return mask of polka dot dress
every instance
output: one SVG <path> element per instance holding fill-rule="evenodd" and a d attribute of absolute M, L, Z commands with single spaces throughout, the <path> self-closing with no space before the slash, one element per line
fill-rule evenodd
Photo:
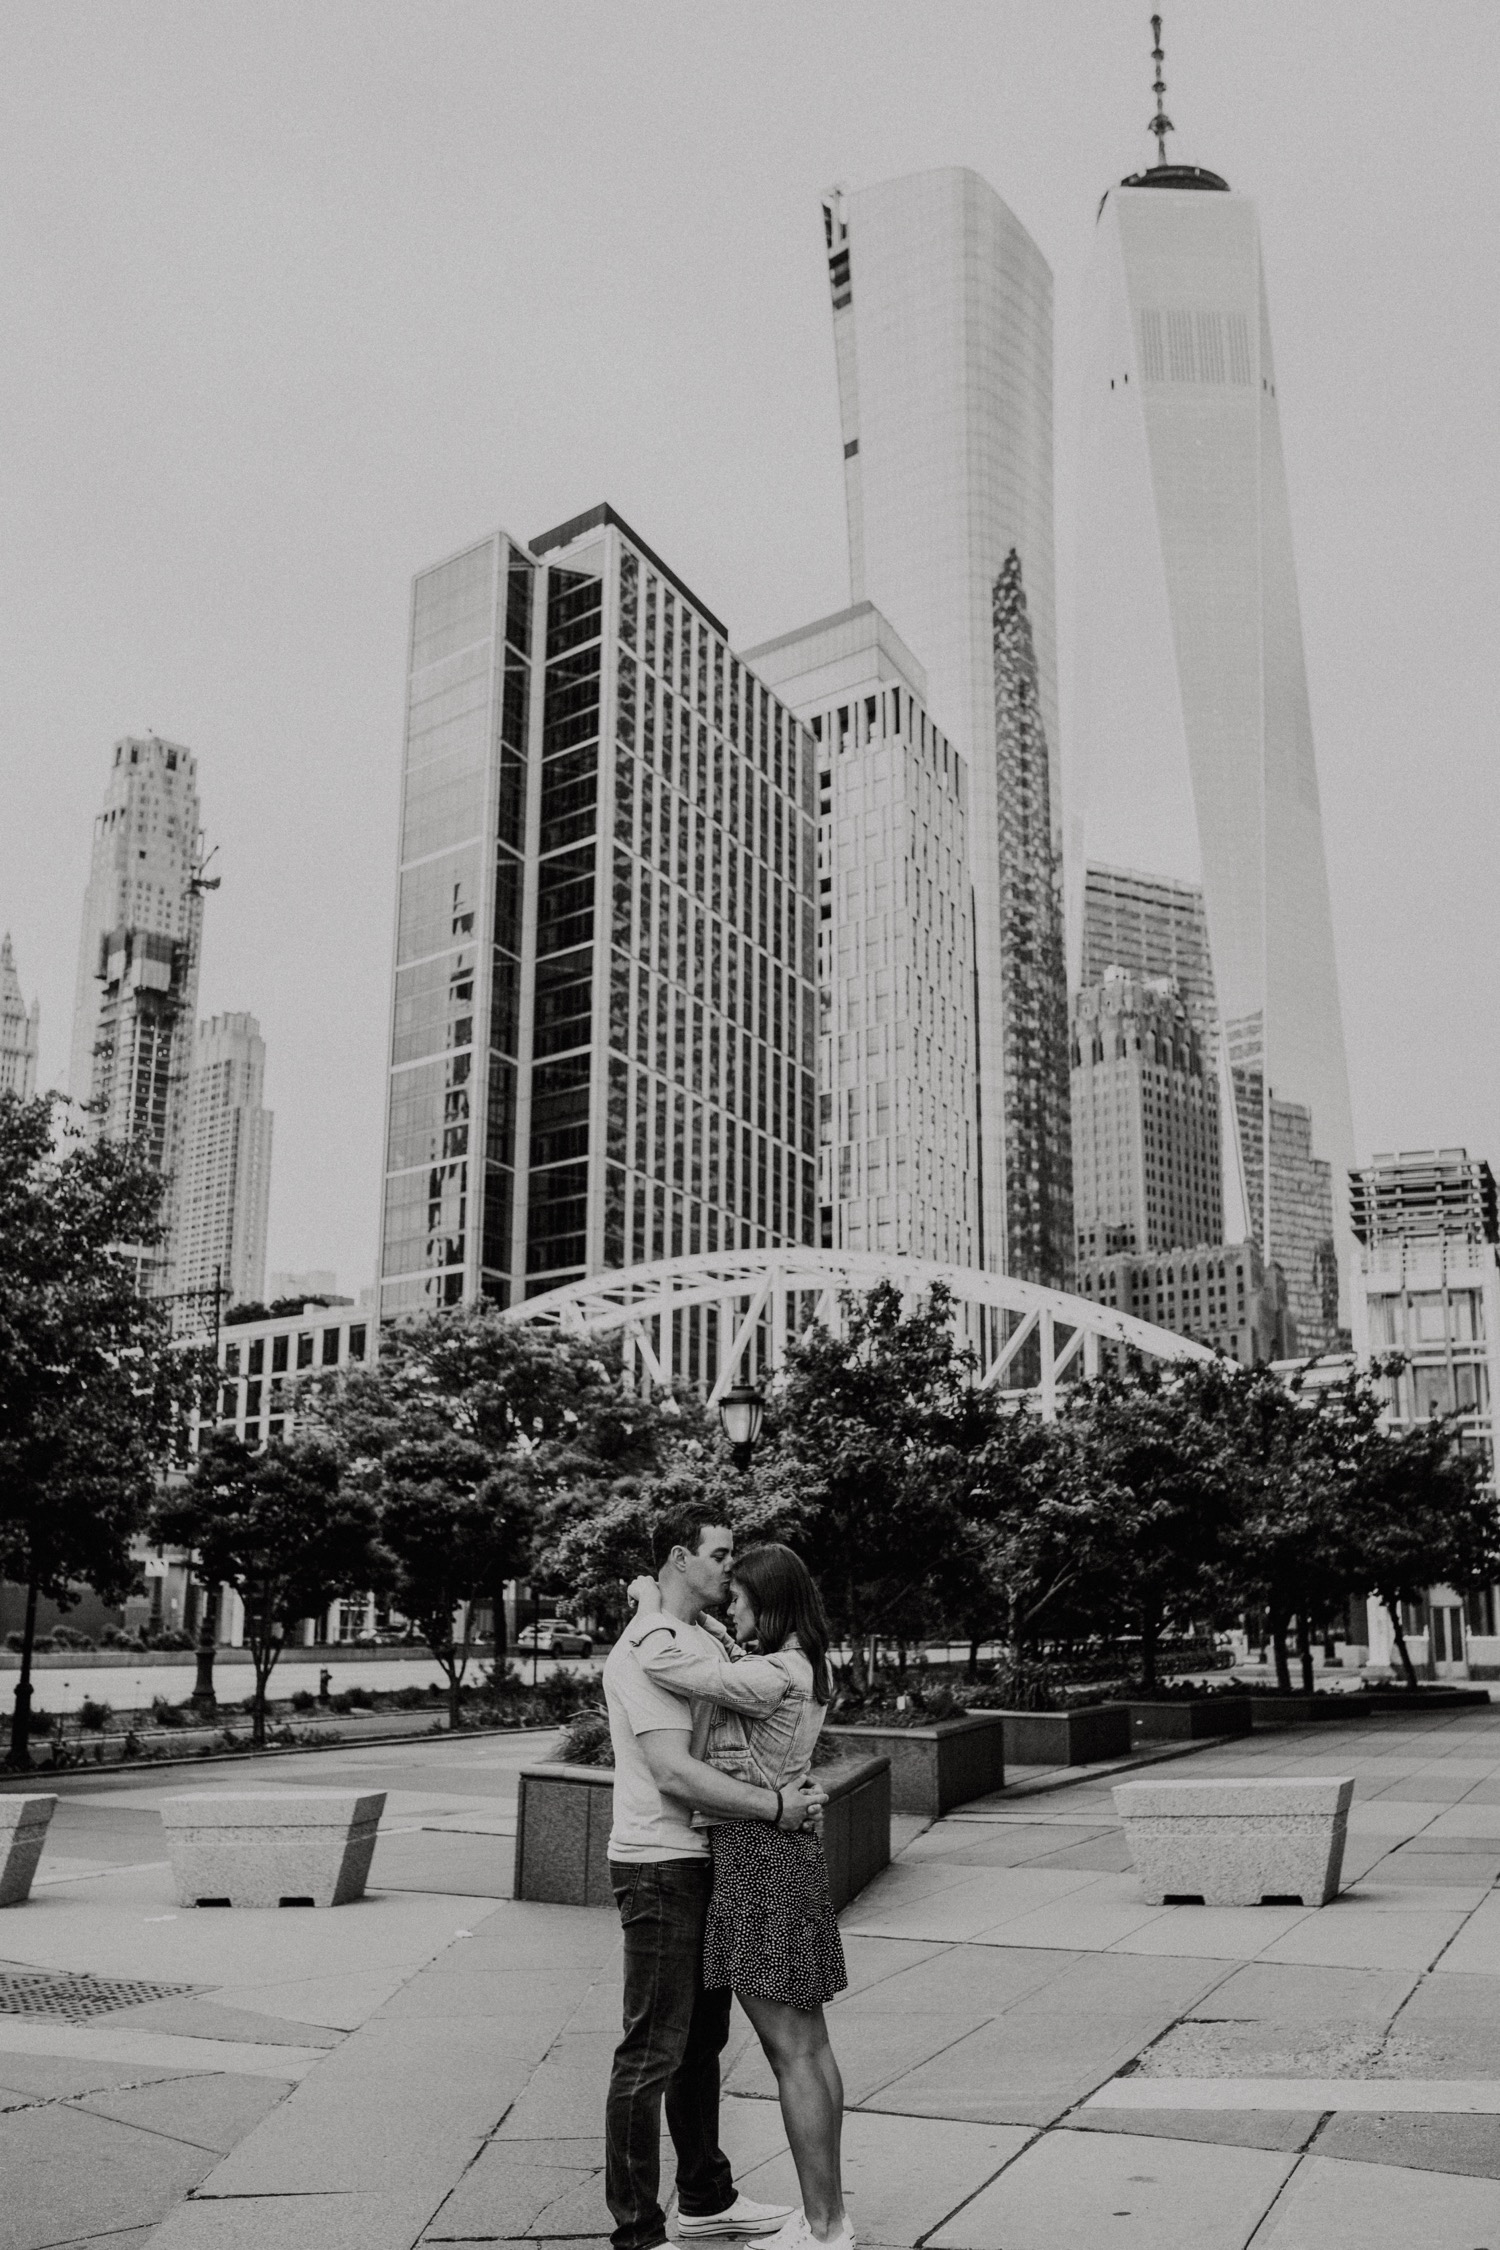
<path fill-rule="evenodd" d="M 782 1831 L 764 1822 L 729 1822 L 712 1827 L 713 1883 L 705 1938 L 704 1985 L 812 2010 L 846 1987 L 847 1974 L 839 1930 L 832 1906 L 822 1843 L 816 1835 Z"/>

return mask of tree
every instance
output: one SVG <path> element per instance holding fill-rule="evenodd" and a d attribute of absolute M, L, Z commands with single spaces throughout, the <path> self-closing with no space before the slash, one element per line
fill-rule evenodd
<path fill-rule="evenodd" d="M 1231 1363 L 1217 1361 L 1143 1365 L 1103 1374 L 1068 1393 L 1060 1420 L 1074 1448 L 1081 1514 L 1079 1530 L 1089 1544 L 1089 1597 L 1100 1625 L 1123 1624 L 1139 1637 L 1141 1684 L 1149 1693 L 1158 1683 L 1158 1651 L 1163 1634 L 1173 1625 L 1183 1628 L 1224 1601 L 1227 1542 L 1238 1498 L 1233 1438 L 1224 1426 L 1224 1395 Z"/>
<path fill-rule="evenodd" d="M 1330 1479 L 1340 1512 L 1340 1541 L 1347 1585 L 1356 1593 L 1374 1594 L 1386 1608 L 1408 1685 L 1419 1684 L 1401 1621 L 1401 1603 L 1422 1601 L 1431 1586 L 1446 1583 L 1457 1589 L 1492 1583 L 1500 1576 L 1500 1509 L 1483 1460 L 1459 1449 L 1453 1419 L 1437 1417 L 1396 1431 L 1384 1426 L 1389 1404 L 1380 1387 L 1381 1378 L 1395 1373 L 1402 1362 L 1388 1359 L 1338 1386 L 1328 1411 L 1334 1477 Z"/>
<path fill-rule="evenodd" d="M 1264 1611 L 1269 1623 L 1278 1687 L 1291 1691 L 1288 1636 L 1294 1622 L 1305 1693 L 1313 1688 L 1311 1626 L 1347 1592 L 1350 1569 L 1341 1467 L 1344 1388 L 1313 1388 L 1300 1375 L 1287 1383 L 1268 1366 L 1225 1366 L 1213 1398 L 1228 1445 L 1238 1491 L 1226 1556 L 1233 1589 L 1243 1605 Z"/>
<path fill-rule="evenodd" d="M 997 1409 L 994 1395 L 973 1385 L 974 1359 L 952 1332 L 950 1295 L 940 1286 L 909 1310 L 895 1286 L 882 1282 L 864 1297 L 846 1296 L 842 1335 L 817 1325 L 790 1346 L 773 1394 L 771 1428 L 754 1471 L 755 1512 L 762 1526 L 796 1546 L 820 1585 L 835 1632 L 848 1638 L 855 1685 L 865 1691 L 876 1636 L 915 1639 L 949 1606 L 971 1546 L 966 1498 L 975 1458 L 992 1432 Z"/>
<path fill-rule="evenodd" d="M 162 1499 L 153 1522 L 155 1538 L 195 1548 L 205 1577 L 228 1585 L 240 1597 L 254 1674 L 253 1739 L 257 1747 L 265 1745 L 267 1687 L 289 1630 L 303 1619 L 320 1614 L 335 1598 L 370 1587 L 378 1576 L 374 1510 L 365 1494 L 344 1488 L 338 1454 L 324 1439 L 299 1433 L 289 1442 L 273 1441 L 262 1451 L 252 1451 L 229 1431 L 207 1434 L 187 1484 Z"/>
<path fill-rule="evenodd" d="M 86 1146 L 76 1132 L 54 1140 L 52 1096 L 26 1101 L 0 1094 L 0 1573 L 25 1588 L 26 1604 L 8 1764 L 28 1771 L 33 1658 L 38 1604 L 43 1597 L 67 1607 L 84 1581 L 107 1599 L 122 1599 L 135 1579 L 130 1546 L 207 1376 L 205 1355 L 172 1347 L 166 1308 L 142 1296 L 127 1243 L 150 1248 L 161 1241 L 161 1179 L 130 1146 L 103 1141 Z"/>
<path fill-rule="evenodd" d="M 504 1321 L 490 1306 L 470 1306 L 404 1326 L 386 1339 L 379 1362 L 329 1382 L 309 1402 L 309 1421 L 338 1448 L 347 1486 L 364 1494 L 376 1509 L 394 1600 L 417 1624 L 448 1680 L 451 1723 L 460 1723 L 460 1692 L 471 1653 L 473 1610 L 488 1598 L 495 1617 L 494 1677 L 505 1669 L 505 1583 L 534 1568 L 537 1547 L 555 1545 L 573 1517 L 592 1518 L 617 1479 L 657 1462 L 661 1435 L 685 1419 L 674 1400 L 645 1401 L 622 1388 L 619 1356 L 579 1339 Z M 578 1587 L 563 1587 L 578 1606 Z"/>

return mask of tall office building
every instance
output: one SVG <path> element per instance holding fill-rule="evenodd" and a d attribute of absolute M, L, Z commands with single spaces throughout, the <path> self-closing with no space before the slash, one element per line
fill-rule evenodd
<path fill-rule="evenodd" d="M 1192 1021 L 1206 1035 L 1217 1029 L 1212 966 L 1201 887 L 1091 863 L 1084 874 L 1081 986 L 1099 985 L 1111 966 L 1143 978 L 1172 978 Z"/>
<path fill-rule="evenodd" d="M 223 1306 L 263 1300 L 273 1118 L 263 1105 L 265 1049 L 256 1018 L 243 1012 L 216 1016 L 198 1024 L 193 1058 L 180 1207 L 177 1288 L 206 1300 L 217 1288 Z"/>
<path fill-rule="evenodd" d="M 0 942 L 0 1094 L 11 1093 L 27 1100 L 34 1093 L 39 1039 L 39 1001 L 33 1000 L 29 1009 L 25 1004 L 15 964 L 11 937 L 8 931 Z"/>
<path fill-rule="evenodd" d="M 974 1159 L 972 906 L 966 847 L 967 771 L 963 760 L 926 714 L 923 669 L 880 613 L 867 601 L 745 653 L 745 661 L 781 696 L 811 733 L 818 763 L 819 1241 L 832 1248 L 891 1252 L 961 1265 L 975 1264 L 978 1224 Z"/>
<path fill-rule="evenodd" d="M 981 1231 L 978 1262 L 1041 1282 L 1062 1282 L 1071 1262 L 1067 1008 L 1062 921 L 1052 502 L 1052 283 L 1046 260 L 998 195 L 972 171 L 946 168 L 853 192 L 833 191 L 824 207 L 845 472 L 852 601 L 872 600 L 927 669 L 930 714 L 969 766 L 969 858 L 975 901 Z"/>
<path fill-rule="evenodd" d="M 135 1141 L 167 1180 L 166 1241 L 142 1260 L 142 1271 L 157 1289 L 173 1288 L 180 1177 L 201 952 L 200 820 L 195 757 L 185 747 L 152 737 L 122 739 L 115 748 L 105 805 L 95 824 L 90 877 L 85 897 L 77 977 L 69 1090 L 75 1102 L 88 1105 L 83 1123 L 90 1136 Z"/>
<path fill-rule="evenodd" d="M 1223 1222 L 1216 1081 L 1199 1032 L 1171 978 L 1138 978 L 1112 967 L 1100 984 L 1083 988 L 1075 1000 L 1073 1061 L 1074 1199 L 1079 1267 L 1122 1253 L 1161 1252 L 1221 1241 Z"/>
<path fill-rule="evenodd" d="M 1254 1233 L 1284 1272 L 1300 1317 L 1325 1301 L 1325 1277 L 1348 1233 L 1347 1175 L 1352 1136 L 1314 753 L 1256 207 L 1212 172 L 1164 162 L 1108 191 L 1098 213 L 1082 481 L 1076 750 L 1086 781 L 1082 839 L 1073 864 L 1125 866 L 1203 894 L 1221 1036 L 1216 1045 L 1224 1092 L 1226 1232 Z M 1314 1241 L 1300 1219 L 1288 1234 L 1281 1216 L 1307 1204 L 1274 1178 L 1280 1150 L 1300 1165 L 1293 1135 L 1272 1127 L 1273 1100 L 1309 1113 L 1312 1159 L 1331 1168 L 1332 1233 Z M 1089 913 L 1076 893 L 1070 903 L 1073 958 L 1078 961 Z M 1320 1315 L 1311 1343 L 1333 1338 L 1340 1317 Z"/>
<path fill-rule="evenodd" d="M 725 628 L 607 506 L 521 545 L 502 531 L 417 577 L 413 593 L 380 1277 L 382 1318 L 486 1296 L 504 1304 L 587 1273 L 666 1256 L 812 1239 L 814 1220 L 814 772 L 810 737 L 729 648 Z M 700 1377 L 717 1353 L 716 1309 L 689 1315 L 673 1347 L 680 1371 Z"/>

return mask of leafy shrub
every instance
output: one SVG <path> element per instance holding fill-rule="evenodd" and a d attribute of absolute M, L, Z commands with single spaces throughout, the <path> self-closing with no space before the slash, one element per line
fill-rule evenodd
<path fill-rule="evenodd" d="M 82 1650 L 91 1651 L 96 1647 L 92 1635 L 61 1625 L 54 1630 L 52 1638 L 57 1648 L 61 1650 Z"/>
<path fill-rule="evenodd" d="M 549 1678 L 540 1682 L 533 1692 L 534 1705 L 541 1716 L 554 1724 L 566 1721 L 584 1705 L 585 1700 L 597 1691 L 592 1675 L 581 1675 L 560 1666 Z"/>
<path fill-rule="evenodd" d="M 414 1685 L 407 1685 L 394 1690 L 387 1699 L 391 1707 L 404 1710 L 420 1708 L 429 1701 L 435 1690 Z"/>
<path fill-rule="evenodd" d="M 316 1697 L 310 1690 L 295 1691 L 290 1699 L 293 1710 L 303 1714 L 316 1708 Z"/>
<path fill-rule="evenodd" d="M 369 1688 L 356 1686 L 350 1688 L 342 1699 L 345 1708 L 351 1710 L 373 1710 L 375 1706 L 375 1696 Z"/>
<path fill-rule="evenodd" d="M 40 1634 L 35 1639 L 33 1644 L 34 1654 L 53 1653 L 57 1647 L 55 1636 L 51 1634 Z"/>
<path fill-rule="evenodd" d="M 156 1650 L 167 1651 L 188 1651 L 197 1647 L 195 1636 L 177 1628 L 155 1630 L 146 1636 L 142 1645 Z"/>
<path fill-rule="evenodd" d="M 121 1626 L 111 1624 L 103 1628 L 99 1638 L 99 1646 L 106 1649 L 141 1650 L 146 1646 L 140 1635 Z"/>
<path fill-rule="evenodd" d="M 347 1714 L 352 1707 L 349 1694 L 345 1692 L 330 1695 L 327 1707 L 335 1712 Z"/>
<path fill-rule="evenodd" d="M 158 1728 L 173 1729 L 181 1727 L 188 1723 L 188 1714 L 183 1707 L 169 1702 L 165 1696 L 157 1695 L 152 1699 L 151 1710 L 152 1721 Z"/>
<path fill-rule="evenodd" d="M 556 1755 L 559 1762 L 590 1767 L 613 1767 L 614 1761 L 607 1714 L 593 1707 L 575 1712 L 559 1744 Z"/>
<path fill-rule="evenodd" d="M 86 1698 L 81 1705 L 78 1713 L 80 1729 L 92 1732 L 103 1732 L 113 1715 L 111 1705 Z"/>

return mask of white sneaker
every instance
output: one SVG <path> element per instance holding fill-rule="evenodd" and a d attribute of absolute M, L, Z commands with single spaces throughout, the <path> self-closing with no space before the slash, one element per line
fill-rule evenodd
<path fill-rule="evenodd" d="M 793 2214 L 791 2207 L 760 2204 L 740 2193 L 733 2204 L 722 2211 L 704 2216 L 678 2213 L 677 2222 L 679 2236 L 686 2239 L 724 2235 L 753 2236 L 773 2236 L 785 2231 L 785 2224 L 794 2216 L 800 2219 L 801 2213 Z"/>
<path fill-rule="evenodd" d="M 855 2238 L 847 2214 L 841 2230 L 820 2245 L 812 2232 L 804 2212 L 799 2209 L 776 2234 L 763 2246 L 763 2250 L 856 2250 Z"/>

